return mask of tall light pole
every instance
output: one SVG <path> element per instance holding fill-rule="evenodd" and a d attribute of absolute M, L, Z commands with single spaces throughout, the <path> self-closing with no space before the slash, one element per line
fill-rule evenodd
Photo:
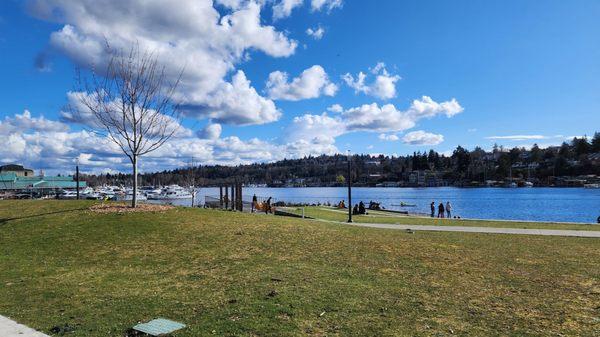
<path fill-rule="evenodd" d="M 76 199 L 79 200 L 80 200 L 80 194 L 79 187 L 80 189 L 79 176 L 79 158 L 76 158 Z"/>
<path fill-rule="evenodd" d="M 352 184 L 351 163 L 351 153 L 349 149 L 347 152 L 348 172 L 347 176 L 348 190 L 348 206 L 347 204 L 348 210 L 348 222 L 350 223 L 354 222 L 352 220 L 352 205 L 351 188 Z"/>

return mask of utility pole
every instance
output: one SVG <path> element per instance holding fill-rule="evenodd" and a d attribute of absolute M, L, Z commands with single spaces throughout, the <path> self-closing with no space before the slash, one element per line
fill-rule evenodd
<path fill-rule="evenodd" d="M 347 176 L 348 176 L 347 180 L 348 186 L 348 206 L 347 204 L 348 210 L 348 222 L 350 223 L 354 222 L 352 220 L 352 208 L 351 187 L 352 183 L 351 166 L 351 153 L 349 149 L 347 153 L 348 168 L 348 172 Z"/>
<path fill-rule="evenodd" d="M 79 188 L 80 190 L 79 172 L 79 160 L 80 159 L 76 158 L 76 199 L 79 200 L 80 200 L 80 193 Z"/>

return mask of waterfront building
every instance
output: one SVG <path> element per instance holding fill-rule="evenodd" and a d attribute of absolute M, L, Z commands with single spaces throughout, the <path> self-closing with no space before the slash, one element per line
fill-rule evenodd
<path fill-rule="evenodd" d="M 9 191 L 27 191 L 36 190 L 40 191 L 45 190 L 72 189 L 76 189 L 77 184 L 73 176 L 30 176 L 18 175 L 16 172 L 0 173 L 0 190 Z M 85 181 L 80 181 L 79 188 L 84 188 L 87 186 Z"/>
<path fill-rule="evenodd" d="M 10 164 L 6 165 L 4 165 L 0 166 L 0 175 L 13 173 L 17 176 L 22 177 L 30 177 L 34 175 L 34 171 L 30 169 L 27 169 L 20 165 Z"/>

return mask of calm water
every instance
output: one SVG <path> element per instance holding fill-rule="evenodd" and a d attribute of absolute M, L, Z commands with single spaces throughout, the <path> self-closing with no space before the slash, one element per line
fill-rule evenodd
<path fill-rule="evenodd" d="M 600 214 L 600 189 L 565 188 L 463 188 L 443 187 L 445 188 L 353 188 L 353 204 L 362 201 L 367 203 L 371 200 L 381 202 L 384 207 L 391 209 L 404 209 L 412 212 L 429 213 L 429 205 L 433 200 L 437 203 L 449 201 L 453 207 L 453 214 L 466 218 L 579 222 L 595 223 L 597 218 Z M 336 203 L 347 198 L 347 188 L 244 188 L 244 199 L 250 199 L 253 194 L 262 197 L 272 196 L 275 201 L 281 201 L 303 203 Z M 202 204 L 205 196 L 218 196 L 218 188 L 207 188 L 199 190 L 196 202 Z M 401 208 L 397 206 L 401 202 L 415 204 L 416 207 Z M 188 205 L 191 201 L 184 202 L 179 203 Z"/>

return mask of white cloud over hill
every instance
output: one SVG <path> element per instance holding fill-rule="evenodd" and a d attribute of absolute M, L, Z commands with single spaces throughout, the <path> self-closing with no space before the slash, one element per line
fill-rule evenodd
<path fill-rule="evenodd" d="M 266 85 L 268 94 L 271 99 L 296 101 L 298 100 L 316 98 L 322 95 L 330 96 L 334 96 L 338 89 L 337 85 L 330 81 L 326 72 L 320 65 L 315 65 L 303 71 L 298 77 L 289 80 L 287 72 L 277 71 L 270 73 Z"/>
<path fill-rule="evenodd" d="M 361 93 L 383 99 L 390 99 L 396 97 L 396 82 L 400 80 L 401 76 L 390 74 L 387 70 L 384 63 L 380 62 L 369 72 L 376 77 L 371 83 L 367 83 L 367 74 L 363 72 L 359 72 L 356 77 L 347 72 L 342 78 L 349 87 L 355 90 L 356 93 Z"/>

